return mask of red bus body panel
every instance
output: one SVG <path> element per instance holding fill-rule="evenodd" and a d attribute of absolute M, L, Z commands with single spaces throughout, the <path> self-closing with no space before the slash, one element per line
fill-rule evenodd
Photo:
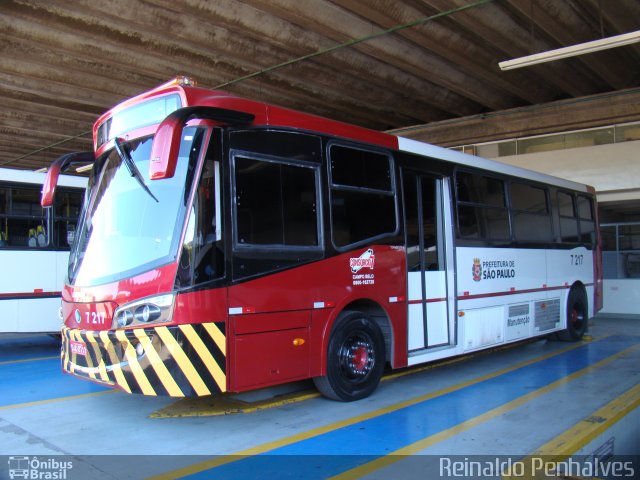
<path fill-rule="evenodd" d="M 388 246 L 374 246 L 360 249 L 331 258 L 263 277 L 230 287 L 228 299 L 230 311 L 244 312 L 229 316 L 230 331 L 229 338 L 230 351 L 234 353 L 229 389 L 235 391 L 321 375 L 324 373 L 327 346 L 332 326 L 338 314 L 355 302 L 379 306 L 391 320 L 393 338 L 391 362 L 396 367 L 407 366 L 406 333 L 406 303 L 395 300 L 406 296 L 406 276 L 404 248 Z M 351 272 L 350 262 L 369 248 L 374 249 L 375 261 L 372 269 L 363 269 L 356 273 Z M 367 274 L 369 283 L 353 284 Z M 305 342 L 295 347 L 294 341 L 300 338 Z"/>

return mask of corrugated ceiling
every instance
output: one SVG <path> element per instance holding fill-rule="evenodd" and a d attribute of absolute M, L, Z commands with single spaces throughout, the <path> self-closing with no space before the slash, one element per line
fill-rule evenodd
<path fill-rule="evenodd" d="M 498 61 L 640 29 L 640 2 L 636 0 L 495 0 L 478 6 L 473 0 L 143 0 L 58 0 L 36 1 L 0 1 L 0 167 L 36 169 L 47 165 L 56 157 L 69 151 L 91 149 L 89 132 L 96 117 L 114 104 L 184 73 L 196 79 L 201 87 L 214 87 L 295 59 L 291 64 L 223 87 L 232 93 L 383 130 L 624 89 L 640 85 L 640 46 L 630 46 L 509 72 L 500 72 Z M 442 13 L 442 17 L 377 37 L 379 32 Z M 303 60 L 313 53 L 370 36 L 376 37 Z M 448 13 L 465 5 L 470 9 Z"/>

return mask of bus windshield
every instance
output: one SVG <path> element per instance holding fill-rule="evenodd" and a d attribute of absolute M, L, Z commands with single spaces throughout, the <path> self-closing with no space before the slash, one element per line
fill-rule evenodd
<path fill-rule="evenodd" d="M 184 129 L 175 175 L 166 179 L 151 181 L 148 177 L 152 137 L 142 138 L 123 144 L 140 172 L 144 181 L 157 200 L 152 197 L 131 174 L 122 158 L 114 148 L 97 161 L 91 177 L 76 240 L 71 253 L 68 275 L 70 284 L 88 286 L 117 281 L 149 270 L 174 261 L 177 253 L 188 200 L 196 164 L 202 143 L 203 129 L 191 127 Z"/>

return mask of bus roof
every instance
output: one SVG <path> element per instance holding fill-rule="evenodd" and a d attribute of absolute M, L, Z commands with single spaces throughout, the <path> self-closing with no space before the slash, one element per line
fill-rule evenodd
<path fill-rule="evenodd" d="M 561 178 L 481 157 L 467 154 L 453 150 L 406 138 L 398 137 L 398 146 L 399 150 L 413 153 L 462 165 L 472 167 L 542 183 L 556 186 L 572 190 L 587 192 L 593 192 L 593 188 L 586 185 Z"/>
<path fill-rule="evenodd" d="M 30 184 L 36 184 L 42 186 L 45 180 L 46 173 L 23 170 L 0 168 L 0 182 L 10 182 Z M 85 177 L 66 175 L 60 175 L 58 185 L 62 187 L 69 187 L 86 188 L 87 178 Z"/>
<path fill-rule="evenodd" d="M 458 164 L 522 178 L 573 190 L 587 192 L 594 192 L 593 188 L 583 184 L 484 158 L 467 154 L 406 138 L 345 123 L 306 113 L 236 96 L 223 91 L 211 90 L 193 86 L 194 82 L 186 77 L 178 77 L 166 83 L 122 102 L 100 116 L 94 125 L 94 145 L 97 145 L 97 133 L 100 126 L 104 124 L 111 118 L 130 107 L 155 98 L 172 94 L 179 94 L 181 101 L 181 107 L 194 106 L 209 106 L 254 114 L 253 125 L 287 127 L 316 132 L 380 146 L 391 149 L 413 153 Z"/>

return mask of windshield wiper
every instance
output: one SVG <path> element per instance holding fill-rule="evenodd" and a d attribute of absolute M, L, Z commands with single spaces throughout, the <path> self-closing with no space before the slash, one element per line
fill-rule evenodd
<path fill-rule="evenodd" d="M 115 136 L 114 141 L 114 145 L 117 152 L 120 157 L 126 166 L 131 176 L 135 178 L 143 189 L 159 204 L 159 201 L 153 194 L 145 183 L 144 179 L 142 175 L 137 167 L 125 145 L 123 144 L 123 140 Z"/>

